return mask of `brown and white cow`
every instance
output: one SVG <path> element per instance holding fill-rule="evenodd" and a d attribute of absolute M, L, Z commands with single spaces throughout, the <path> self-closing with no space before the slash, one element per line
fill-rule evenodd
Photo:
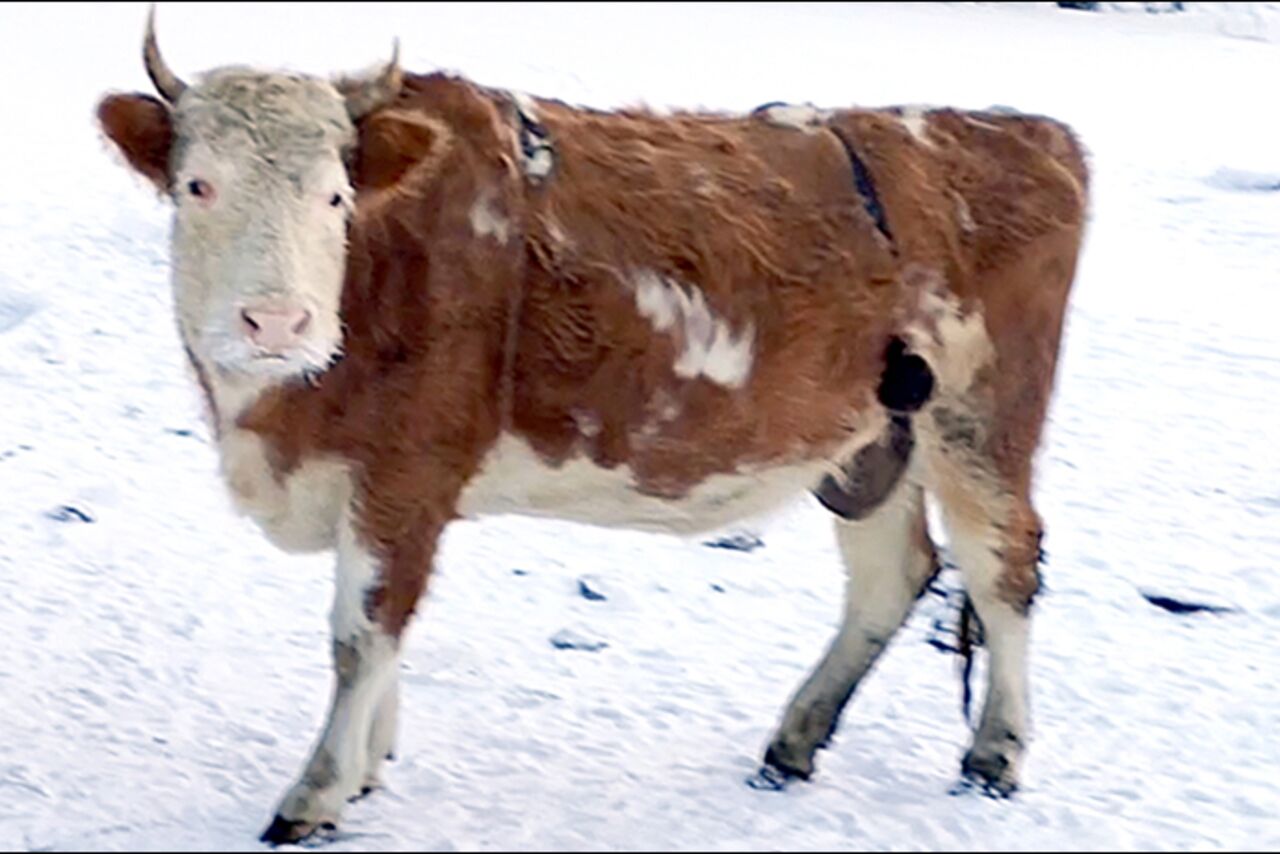
<path fill-rule="evenodd" d="M 455 76 L 403 74 L 395 61 L 370 78 L 330 80 L 236 68 L 215 69 L 187 86 L 162 62 L 148 21 L 144 63 L 162 98 L 118 93 L 100 102 L 99 121 L 132 166 L 173 199 L 172 271 L 180 332 L 210 408 L 224 475 L 235 502 L 285 551 L 337 551 L 332 631 L 336 686 L 326 727 L 298 782 L 286 793 L 264 840 L 293 841 L 337 820 L 347 799 L 374 785 L 395 738 L 397 655 L 445 526 L 456 517 L 513 512 L 668 532 L 699 532 L 812 493 L 831 511 L 849 578 L 844 623 L 825 657 L 792 700 L 764 758 L 775 777 L 808 777 L 845 704 L 937 568 L 922 501 L 935 498 L 992 655 L 985 708 L 961 770 L 1000 793 L 1011 792 L 1028 734 L 1026 655 L 1041 526 L 1031 501 L 1032 465 L 1047 407 L 1087 203 L 1083 152 L 1063 124 L 1020 114 L 933 109 L 829 110 L 772 104 L 746 116 L 594 111 L 482 88 Z"/>

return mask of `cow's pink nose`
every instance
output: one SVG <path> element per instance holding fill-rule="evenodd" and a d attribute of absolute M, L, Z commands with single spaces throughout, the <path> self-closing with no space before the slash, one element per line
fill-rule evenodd
<path fill-rule="evenodd" d="M 242 331 L 254 344 L 269 352 L 278 353 L 288 350 L 298 345 L 311 320 L 311 312 L 299 306 L 284 304 L 273 304 L 242 309 L 240 315 Z"/>

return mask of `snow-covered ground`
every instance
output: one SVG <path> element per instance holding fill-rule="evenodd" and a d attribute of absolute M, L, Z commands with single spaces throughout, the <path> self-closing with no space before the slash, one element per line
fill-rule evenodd
<path fill-rule="evenodd" d="M 1071 121 L 1092 151 L 1095 199 L 1038 486 L 1050 563 L 1033 630 L 1034 737 L 1021 794 L 1009 803 L 949 794 L 966 740 L 954 660 L 926 644 L 939 603 L 927 599 L 858 696 L 813 782 L 771 794 L 744 786 L 788 696 L 825 647 L 839 615 L 842 578 L 827 518 L 810 499 L 755 527 L 765 545 L 746 554 L 687 541 L 512 518 L 459 524 L 448 533 L 430 599 L 407 644 L 400 760 L 388 768 L 389 789 L 352 807 L 334 849 L 1127 848 L 1274 849 L 1280 845 L 1280 340 L 1280 122 L 1275 8 L 1145 16 L 1063 12 L 1048 5 L 610 6 L 167 5 L 158 11 L 162 45 L 180 74 L 234 61 L 326 72 L 369 66 L 400 36 L 410 69 L 453 68 L 481 81 L 604 107 L 626 104 L 747 109 L 764 102 L 1005 104 Z M 328 694 L 329 561 L 284 557 L 230 510 L 174 329 L 166 272 L 167 207 L 117 163 L 91 121 L 97 96 L 110 89 L 148 89 L 139 55 L 144 5 L 0 5 L 0 733 L 0 849 L 250 849 L 316 735 Z M 1149 605 L 1143 592 L 1231 607 L 1227 613 L 1176 615 Z M 564 633 L 608 645 L 593 652 L 552 646 Z M 580 578 L 606 598 L 583 598 Z"/>

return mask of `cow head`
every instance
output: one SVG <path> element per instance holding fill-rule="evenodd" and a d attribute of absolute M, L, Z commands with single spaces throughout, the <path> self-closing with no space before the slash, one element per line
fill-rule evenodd
<path fill-rule="evenodd" d="M 338 309 L 345 269 L 347 228 L 354 209 L 353 163 L 366 127 L 388 131 L 387 121 L 362 121 L 396 97 L 403 78 L 396 57 L 377 74 L 334 82 L 296 74 L 266 73 L 235 67 L 213 70 L 188 86 L 162 60 L 154 35 L 154 8 L 148 19 L 144 45 L 145 67 L 161 98 L 136 93 L 106 96 L 97 114 L 107 136 L 119 147 L 129 164 L 171 198 L 173 205 L 172 274 L 180 331 L 196 358 L 226 376 L 280 379 L 325 369 L 341 349 L 342 327 Z M 410 145 L 416 137 L 390 129 L 392 138 Z"/>

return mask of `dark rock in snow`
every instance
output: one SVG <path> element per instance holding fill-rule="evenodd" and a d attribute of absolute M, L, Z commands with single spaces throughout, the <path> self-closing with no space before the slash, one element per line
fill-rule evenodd
<path fill-rule="evenodd" d="M 703 545 L 712 548 L 716 548 L 746 552 L 750 552 L 764 545 L 762 540 L 754 534 L 743 532 L 704 542 Z"/>
<path fill-rule="evenodd" d="M 529 571 L 522 569 L 513 569 L 511 574 L 522 577 L 529 575 Z"/>
<path fill-rule="evenodd" d="M 93 523 L 95 520 L 91 513 L 80 508 L 70 505 L 63 505 L 51 511 L 46 514 L 47 518 L 61 522 L 70 522 Z"/>
<path fill-rule="evenodd" d="M 588 638 L 575 631 L 567 629 L 562 629 L 550 638 L 551 645 L 558 650 L 575 650 L 587 652 L 596 652 L 608 648 L 608 643 L 602 640 Z"/>
<path fill-rule="evenodd" d="M 1145 599 L 1152 604 L 1166 611 L 1176 614 L 1209 613 L 1234 613 L 1237 609 L 1229 607 L 1192 602 L 1140 591 Z"/>
<path fill-rule="evenodd" d="M 1180 12 L 1185 11 L 1185 4 L 1179 0 L 1168 0 L 1161 2 L 1154 0 L 1138 3 L 1100 2 L 1093 0 L 1060 0 L 1055 4 L 1060 8 L 1087 11 L 1126 11 L 1139 10 L 1154 14 Z"/>
<path fill-rule="evenodd" d="M 606 601 L 608 596 L 593 587 L 594 581 L 584 577 L 578 579 L 578 593 L 585 599 L 589 601 Z"/>

